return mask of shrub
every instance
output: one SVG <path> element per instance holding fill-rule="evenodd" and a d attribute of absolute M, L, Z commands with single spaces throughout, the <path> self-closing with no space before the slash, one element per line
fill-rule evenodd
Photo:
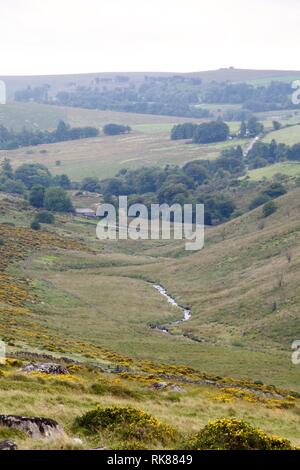
<path fill-rule="evenodd" d="M 31 229 L 37 231 L 41 229 L 41 226 L 39 222 L 35 220 L 33 220 L 31 224 Z"/>
<path fill-rule="evenodd" d="M 276 212 L 277 208 L 277 205 L 273 202 L 275 201 L 269 201 L 263 206 L 262 213 L 263 217 L 265 217 L 265 218 L 269 216 L 275 212 Z"/>
<path fill-rule="evenodd" d="M 287 191 L 284 186 L 280 183 L 273 183 L 263 191 L 263 193 L 271 198 L 277 198 L 287 193 Z"/>
<path fill-rule="evenodd" d="M 99 395 L 110 394 L 123 398 L 132 398 L 139 399 L 140 397 L 138 393 L 126 387 L 120 385 L 114 384 L 98 383 L 94 383 L 91 387 L 91 391 L 96 394 Z"/>
<path fill-rule="evenodd" d="M 37 208 L 39 208 L 43 207 L 44 203 L 45 189 L 44 187 L 40 185 L 35 185 L 37 186 L 33 186 L 30 192 L 29 197 L 29 201 L 31 205 Z"/>
<path fill-rule="evenodd" d="M 101 408 L 99 407 L 75 419 L 75 426 L 81 428 L 90 434 L 93 434 L 106 429 L 117 432 L 122 439 L 137 440 L 143 441 L 147 440 L 164 442 L 168 442 L 176 436 L 175 430 L 144 411 L 130 407 L 125 407 L 111 406 L 113 407 Z"/>
<path fill-rule="evenodd" d="M 291 450 L 292 448 L 290 441 L 276 436 L 269 436 L 261 430 L 253 427 L 244 421 L 233 418 L 223 418 L 208 423 L 201 431 L 196 434 L 188 441 L 184 444 L 184 448 L 188 450 Z"/>
<path fill-rule="evenodd" d="M 266 203 L 270 200 L 270 197 L 268 195 L 264 194 L 261 194 L 255 198 L 250 204 L 249 206 L 249 210 L 252 210 Z"/>
<path fill-rule="evenodd" d="M 124 450 L 128 451 L 133 450 L 147 450 L 147 448 L 144 444 L 139 442 L 136 440 L 130 440 L 128 441 L 122 441 L 120 444 L 113 447 L 114 450 Z"/>
<path fill-rule="evenodd" d="M 40 223 L 49 224 L 53 224 L 55 220 L 54 216 L 51 212 L 47 211 L 42 211 L 36 215 L 35 220 Z"/>

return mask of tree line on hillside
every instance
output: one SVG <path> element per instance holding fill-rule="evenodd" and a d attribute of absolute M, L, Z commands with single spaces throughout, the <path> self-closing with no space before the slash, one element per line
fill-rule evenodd
<path fill-rule="evenodd" d="M 49 95 L 49 85 L 34 88 L 28 87 L 15 93 L 15 100 L 20 101 L 33 101 L 85 108 L 151 114 L 179 116 L 199 118 L 212 118 L 212 113 L 204 106 L 212 104 L 222 105 L 227 104 L 239 105 L 240 109 L 229 109 L 224 111 L 222 118 L 226 120 L 247 120 L 250 112 L 258 112 L 285 109 L 299 108 L 293 104 L 290 98 L 293 91 L 289 82 L 274 81 L 266 85 L 257 85 L 244 82 L 220 82 L 212 81 L 208 83 L 202 83 L 200 79 L 180 76 L 165 77 L 145 76 L 142 83 L 135 83 L 129 79 L 118 79 L 93 80 L 89 86 L 79 86 L 73 83 L 71 89 L 65 89 L 58 92 L 55 97 Z"/>
<path fill-rule="evenodd" d="M 239 179 L 241 175 L 245 174 L 247 155 L 245 159 L 241 146 L 236 146 L 224 150 L 216 160 L 197 160 L 186 163 L 182 168 L 168 165 L 164 168 L 152 167 L 145 167 L 135 170 L 121 170 L 115 177 L 102 180 L 96 177 L 85 178 L 81 183 L 71 182 L 66 175 L 53 176 L 45 166 L 40 164 L 24 164 L 13 171 L 10 162 L 6 159 L 2 162 L 0 170 L 0 191 L 23 194 L 33 207 L 37 208 L 40 212 L 33 222 L 34 228 L 39 229 L 39 223 L 51 223 L 51 217 L 47 212 L 74 212 L 73 206 L 67 192 L 70 189 L 100 193 L 104 201 L 118 206 L 118 196 L 128 195 L 129 204 L 138 203 L 144 203 L 149 209 L 151 204 L 194 204 L 200 203 L 205 205 L 205 224 L 212 224 L 221 223 L 246 211 L 267 204 L 266 212 L 273 210 L 272 200 L 286 193 L 285 187 L 279 181 L 269 184 L 263 183 L 263 190 L 258 191 L 262 184 Z M 254 191 L 257 195 L 248 203 L 244 202 L 243 210 L 240 206 L 240 199 L 248 191 L 250 199 Z"/>
<path fill-rule="evenodd" d="M 76 140 L 96 137 L 100 135 L 100 133 L 98 129 L 94 127 L 71 127 L 63 121 L 61 120 L 54 131 L 34 131 L 24 128 L 21 132 L 16 132 L 0 125 L 0 150 L 10 150 L 22 147 L 35 146 L 42 144 L 50 144 L 59 142 Z M 123 125 L 112 123 L 108 123 L 103 128 L 103 133 L 106 135 L 118 135 L 130 133 L 132 130 L 130 126 Z"/>
<path fill-rule="evenodd" d="M 181 140 L 179 139 L 191 140 L 195 143 L 204 144 L 218 142 L 227 140 L 230 136 L 230 131 L 228 125 L 220 120 L 212 121 L 199 124 L 188 122 L 173 126 L 171 133 L 171 140 Z M 258 136 L 264 132 L 264 127 L 262 123 L 258 121 L 255 116 L 251 116 L 247 121 L 242 121 L 241 123 L 239 132 L 231 137 L 237 137 L 242 138 Z"/>
<path fill-rule="evenodd" d="M 245 161 L 250 169 L 255 169 L 265 167 L 265 166 L 288 160 L 300 162 L 300 144 L 295 144 L 291 146 L 283 143 L 277 143 L 274 139 L 269 143 L 262 142 L 260 141 L 256 142 L 249 152 Z"/>
<path fill-rule="evenodd" d="M 276 81 L 272 81 L 269 85 L 263 86 L 257 86 L 247 83 L 212 82 L 206 86 L 202 93 L 201 100 L 204 103 L 219 104 L 241 104 L 244 109 L 254 112 L 258 112 L 293 108 L 298 107 L 292 103 L 290 96 L 293 92 L 290 83 Z"/>
<path fill-rule="evenodd" d="M 257 141 L 246 155 L 240 145 L 230 147 L 223 150 L 216 160 L 196 160 L 187 163 L 182 167 L 168 165 L 163 169 L 154 167 L 131 170 L 123 169 L 115 177 L 102 180 L 96 177 L 85 178 L 81 184 L 81 190 L 100 193 L 104 196 L 105 201 L 115 203 L 118 196 L 127 195 L 131 203 L 144 203 L 147 207 L 154 203 L 182 204 L 189 203 L 204 203 L 206 208 L 205 220 L 207 224 L 228 220 L 236 211 L 236 202 L 230 196 L 229 187 L 238 187 L 243 184 L 240 177 L 246 175 L 247 169 L 256 168 L 286 160 L 300 160 L 300 143 L 290 147 L 273 140 L 270 144 Z M 249 205 L 249 210 L 254 208 L 284 194 L 285 189 L 280 182 L 256 197 Z M 192 127 L 189 123 L 185 128 L 191 131 Z"/>
<path fill-rule="evenodd" d="M 10 130 L 0 124 L 0 150 L 7 150 L 19 148 L 19 147 L 34 146 L 42 144 L 48 144 L 71 140 L 76 140 L 85 138 L 96 137 L 99 135 L 98 129 L 93 127 L 71 127 L 63 121 L 60 121 L 54 131 L 34 131 L 23 128 L 23 130 L 18 132 Z"/>
<path fill-rule="evenodd" d="M 15 97 L 16 101 L 31 101 L 46 102 L 55 104 L 93 109 L 109 110 L 149 114 L 183 116 L 199 118 L 206 118 L 212 116 L 208 110 L 194 107 L 198 103 L 198 99 L 201 88 L 201 79 L 177 76 L 169 77 L 159 77 L 145 76 L 143 82 L 140 84 L 133 83 L 128 80 L 116 82 L 114 86 L 112 83 L 106 83 L 99 80 L 89 86 L 76 86 L 75 89 L 59 91 L 54 98 L 48 96 L 48 90 L 44 86 L 44 90 L 27 88 L 16 92 Z"/>
<path fill-rule="evenodd" d="M 100 180 L 96 177 L 85 178 L 81 185 L 81 190 L 100 193 L 107 202 L 116 202 L 116 198 L 121 195 L 128 195 L 130 203 L 142 203 L 149 207 L 152 203 L 184 204 L 189 203 L 205 203 L 206 208 L 205 215 L 206 224 L 227 220 L 233 213 L 236 207 L 234 202 L 225 192 L 230 179 L 236 178 L 245 173 L 245 167 L 242 148 L 238 146 L 231 150 L 231 154 L 221 154 L 217 160 L 206 160 L 192 161 L 181 167 L 168 165 L 162 169 L 157 167 L 143 168 L 135 170 L 121 170 L 115 177 L 104 180 Z"/>

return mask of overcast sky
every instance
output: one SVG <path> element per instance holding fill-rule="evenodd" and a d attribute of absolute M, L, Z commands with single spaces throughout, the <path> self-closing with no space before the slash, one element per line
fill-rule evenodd
<path fill-rule="evenodd" d="M 205 70 L 231 66 L 243 68 L 284 69 L 300 70 L 300 55 L 298 51 L 300 36 L 300 0 L 0 0 L 0 75 L 19 74 L 46 74 L 118 71 L 161 71 L 184 72 Z"/>

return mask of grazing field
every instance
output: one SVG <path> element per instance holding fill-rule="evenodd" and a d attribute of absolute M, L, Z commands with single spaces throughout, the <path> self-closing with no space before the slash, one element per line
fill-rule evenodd
<path fill-rule="evenodd" d="M 265 167 L 253 170 L 249 170 L 247 174 L 251 179 L 256 181 L 260 180 L 264 178 L 271 179 L 277 174 L 282 174 L 291 177 L 295 177 L 300 176 L 300 163 L 282 162 L 284 163 L 279 163 Z"/>
<path fill-rule="evenodd" d="M 129 113 L 84 109 L 80 108 L 66 107 L 34 103 L 11 102 L 4 105 L 0 105 L 0 125 L 16 130 L 20 130 L 24 127 L 30 129 L 51 130 L 55 128 L 61 119 L 68 123 L 73 127 L 90 126 L 101 128 L 106 124 L 112 122 L 132 126 L 149 125 L 153 125 L 155 133 L 161 124 L 164 131 L 164 126 L 170 126 L 179 122 L 194 121 L 189 118 L 168 116 L 148 115 L 133 113 Z"/>
<path fill-rule="evenodd" d="M 272 139 L 274 139 L 278 142 L 287 144 L 288 145 L 293 145 L 300 142 L 300 125 L 295 125 L 293 126 L 281 129 L 280 130 L 269 133 L 263 140 L 268 143 L 272 141 Z"/>
<path fill-rule="evenodd" d="M 143 166 L 164 166 L 168 164 L 181 165 L 189 161 L 197 159 L 212 159 L 217 157 L 224 148 L 240 144 L 246 147 L 249 141 L 245 140 L 241 141 L 234 140 L 216 144 L 203 145 L 193 144 L 187 144 L 183 141 L 171 141 L 169 132 L 144 133 L 136 131 L 129 135 L 101 137 L 94 139 L 83 139 L 79 141 L 72 141 L 34 147 L 29 147 L 11 151 L 0 152 L 0 158 L 6 156 L 11 159 L 14 168 L 24 163 L 43 163 L 55 174 L 66 174 L 73 179 L 80 180 L 87 176 L 96 176 L 103 178 L 114 176 L 121 168 L 129 168 L 133 169 Z M 56 165 L 57 160 L 61 162 L 60 166 Z"/>
<path fill-rule="evenodd" d="M 247 80 L 247 83 L 251 84 L 255 86 L 265 86 L 270 84 L 274 81 L 278 82 L 291 83 L 296 80 L 300 80 L 300 72 L 292 74 L 287 74 L 283 76 L 274 74 L 274 76 L 272 76 L 264 78 L 258 78 L 250 80 Z"/>

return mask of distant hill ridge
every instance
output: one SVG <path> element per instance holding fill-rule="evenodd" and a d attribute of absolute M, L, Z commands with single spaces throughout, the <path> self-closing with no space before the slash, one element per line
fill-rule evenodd
<path fill-rule="evenodd" d="M 145 76 L 153 77 L 156 76 L 167 77 L 178 76 L 200 78 L 203 82 L 218 81 L 246 81 L 270 79 L 288 79 L 300 77 L 300 71 L 286 70 L 263 70 L 241 69 L 230 67 L 228 68 L 222 68 L 214 70 L 186 73 L 170 72 L 108 72 L 92 73 L 74 74 L 50 75 L 22 76 L 0 76 L 0 79 L 6 82 L 9 99 L 13 98 L 15 91 L 29 86 L 34 87 L 50 84 L 52 94 L 53 93 L 63 89 L 69 89 L 75 84 L 81 86 L 88 86 L 97 79 L 101 79 L 100 83 L 105 84 L 105 80 L 115 79 L 117 77 L 129 77 L 131 82 L 137 83 L 143 81 Z"/>

